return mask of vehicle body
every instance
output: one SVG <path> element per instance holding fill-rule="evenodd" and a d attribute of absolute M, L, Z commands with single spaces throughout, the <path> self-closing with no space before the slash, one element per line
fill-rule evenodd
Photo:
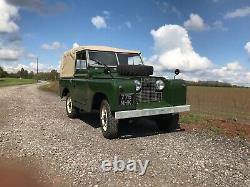
<path fill-rule="evenodd" d="M 100 110 L 100 121 L 103 134 L 105 138 L 116 138 L 119 134 L 119 121 L 126 119 L 133 119 L 141 117 L 149 117 L 155 119 L 161 129 L 174 129 L 178 127 L 178 113 L 190 110 L 190 106 L 186 104 L 186 88 L 184 80 L 169 80 L 163 77 L 152 76 L 153 72 L 153 67 L 144 65 L 139 51 L 135 51 L 102 46 L 78 46 L 64 53 L 61 61 L 59 87 L 59 94 L 61 98 L 66 96 L 66 111 L 69 117 L 73 118 L 77 116 L 79 110 L 86 112 L 90 112 L 93 110 Z"/>

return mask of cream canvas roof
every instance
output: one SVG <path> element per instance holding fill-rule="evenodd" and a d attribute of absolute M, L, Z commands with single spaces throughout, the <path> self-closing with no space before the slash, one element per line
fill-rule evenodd
<path fill-rule="evenodd" d="M 140 54 L 140 51 L 130 50 L 116 48 L 105 46 L 79 46 L 72 48 L 72 49 L 65 52 L 61 60 L 60 69 L 60 77 L 73 77 L 74 75 L 75 67 L 75 63 L 76 53 L 80 51 L 86 50 L 97 51 L 114 52 L 121 53 Z"/>
<path fill-rule="evenodd" d="M 140 51 L 132 50 L 123 49 L 110 47 L 108 46 L 77 46 L 79 47 L 75 47 L 70 50 L 65 52 L 65 53 L 69 53 L 74 54 L 80 51 L 85 50 L 101 51 L 112 52 L 123 53 L 127 53 L 140 54 Z"/>

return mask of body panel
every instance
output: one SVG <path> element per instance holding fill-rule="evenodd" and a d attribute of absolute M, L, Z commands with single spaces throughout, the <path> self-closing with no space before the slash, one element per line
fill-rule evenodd
<path fill-rule="evenodd" d="M 135 86 L 133 81 L 139 77 L 129 77 L 115 76 L 112 78 L 108 75 L 103 74 L 96 72 L 89 77 L 91 78 L 79 77 L 72 79 L 60 79 L 60 95 L 62 98 L 62 88 L 64 87 L 69 89 L 73 95 L 73 101 L 77 107 L 87 112 L 91 111 L 91 108 L 95 94 L 98 93 L 105 95 L 110 104 L 112 112 L 113 111 L 129 110 L 136 109 L 153 108 L 173 106 L 184 105 L 186 104 L 186 87 L 183 80 L 165 80 L 166 89 L 163 92 L 162 101 L 150 102 L 142 102 L 138 103 L 137 104 L 135 100 L 131 106 L 123 106 L 119 105 L 119 95 L 122 93 L 132 94 L 136 94 L 135 90 Z"/>

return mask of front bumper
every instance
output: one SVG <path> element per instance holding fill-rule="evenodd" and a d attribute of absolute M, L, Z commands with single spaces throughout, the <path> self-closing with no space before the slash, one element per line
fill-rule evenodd
<path fill-rule="evenodd" d="M 165 107 L 149 109 L 133 110 L 125 111 L 121 111 L 115 112 L 115 119 L 123 119 L 130 118 L 143 117 L 148 116 L 161 115 L 165 114 L 178 113 L 183 112 L 190 111 L 190 105 L 180 105 L 182 106 Z"/>

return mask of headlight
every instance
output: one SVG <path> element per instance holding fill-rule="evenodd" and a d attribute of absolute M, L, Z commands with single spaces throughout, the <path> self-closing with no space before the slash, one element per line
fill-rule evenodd
<path fill-rule="evenodd" d="M 165 85 L 165 83 L 161 80 L 157 80 L 156 83 L 156 90 L 161 91 L 164 89 Z"/>
<path fill-rule="evenodd" d="M 140 81 L 136 80 L 134 80 L 134 81 L 136 88 L 136 92 L 139 92 L 141 89 L 141 85 Z"/>

